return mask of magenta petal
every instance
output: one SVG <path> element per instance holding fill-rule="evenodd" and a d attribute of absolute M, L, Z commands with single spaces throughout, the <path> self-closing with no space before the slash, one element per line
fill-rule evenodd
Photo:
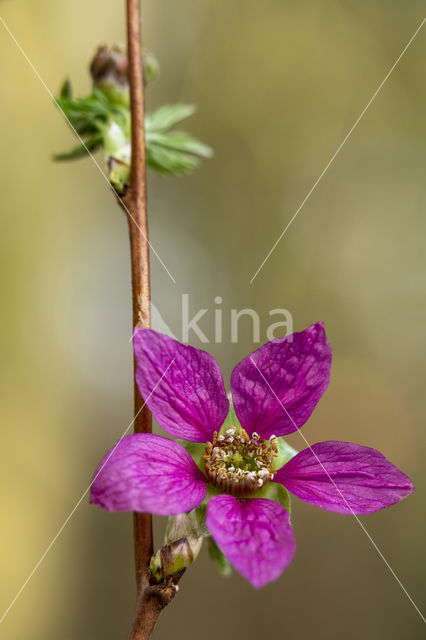
<path fill-rule="evenodd" d="M 215 541 L 230 562 L 254 587 L 259 588 L 278 577 L 291 561 L 295 551 L 295 542 L 287 511 L 279 504 L 271 500 L 259 498 L 245 499 L 237 499 L 230 495 L 220 495 L 211 499 L 208 503 L 207 519 L 206 523 Z"/>
<path fill-rule="evenodd" d="M 110 511 L 134 511 L 165 515 L 174 515 L 189 511 L 197 506 L 203 501 L 206 491 L 206 480 L 186 450 L 176 442 L 153 434 L 134 434 L 125 437 L 112 449 L 108 453 L 99 465 L 91 487 L 91 503 Z"/>
<path fill-rule="evenodd" d="M 231 382 L 232 397 L 236 414 L 242 425 L 249 433 L 256 431 L 264 438 L 268 438 L 272 435 L 280 436 L 288 434 L 299 428 L 307 421 L 325 390 L 329 381 L 332 352 L 327 340 L 322 322 L 308 327 L 305 331 L 268 342 L 237 365 L 232 373 Z"/>
<path fill-rule="evenodd" d="M 210 440 L 214 431 L 220 429 L 227 415 L 229 406 L 220 369 L 214 358 L 206 352 L 181 343 L 155 331 L 147 329 L 135 330 L 133 341 L 137 365 L 136 379 L 141 393 L 147 405 L 162 428 L 175 437 L 195 442 L 205 442 Z"/>
<path fill-rule="evenodd" d="M 410 479 L 375 449 L 345 442 L 335 441 L 316 443 L 311 448 L 301 451 L 276 473 L 274 481 L 282 483 L 289 491 L 303 500 L 322 509 L 347 514 L 364 514 L 371 513 L 394 504 L 414 491 L 413 485 Z"/>

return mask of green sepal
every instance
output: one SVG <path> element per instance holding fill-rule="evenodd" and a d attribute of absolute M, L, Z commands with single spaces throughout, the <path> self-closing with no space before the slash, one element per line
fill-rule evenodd
<path fill-rule="evenodd" d="M 129 165 L 114 158 L 110 157 L 108 165 L 108 177 L 111 184 L 118 193 L 123 193 L 125 186 L 129 184 L 130 180 L 130 169 Z"/>
<path fill-rule="evenodd" d="M 195 463 L 202 473 L 205 473 L 205 462 L 203 458 L 206 452 L 206 443 L 196 443 L 183 440 L 178 440 L 179 444 L 181 444 L 188 452 L 193 459 Z"/>
<path fill-rule="evenodd" d="M 129 135 L 121 123 L 114 118 L 110 118 L 105 128 L 104 137 L 104 147 L 106 155 L 120 160 L 127 163 L 130 167 L 130 144 Z"/>
<path fill-rule="evenodd" d="M 262 498 L 271 500 L 276 502 L 280 504 L 290 513 L 291 505 L 290 501 L 290 497 L 286 489 L 281 484 L 271 481 L 265 484 L 261 489 L 256 492 L 249 495 L 243 496 L 249 498 Z"/>
<path fill-rule="evenodd" d="M 283 437 L 278 437 L 278 457 L 275 458 L 272 468 L 273 471 L 276 471 L 282 467 L 292 458 L 299 452 L 296 450 L 287 443 Z"/>
<path fill-rule="evenodd" d="M 183 537 L 188 537 L 191 535 L 198 537 L 205 537 L 209 535 L 208 531 L 205 524 L 206 508 L 201 505 L 187 513 L 176 515 L 178 516 L 169 516 L 165 533 L 164 544 L 168 544 L 177 540 Z"/>
<path fill-rule="evenodd" d="M 209 482 L 207 485 L 207 489 L 205 497 L 202 503 L 202 505 L 207 505 L 208 501 L 212 498 L 219 495 L 223 495 L 224 493 L 222 490 L 216 487 L 211 483 Z"/>
<path fill-rule="evenodd" d="M 241 428 L 241 425 L 238 419 L 233 405 L 232 400 L 229 393 L 228 397 L 229 401 L 229 411 L 227 416 L 220 430 L 222 434 L 229 428 L 233 425 L 237 429 Z"/>
<path fill-rule="evenodd" d="M 188 452 L 201 472 L 205 475 L 205 462 L 203 458 L 206 450 L 206 443 L 195 443 L 183 440 L 177 440 Z M 206 494 L 202 503 L 196 510 L 199 517 L 205 516 L 205 509 L 208 502 L 211 498 L 223 493 L 224 492 L 215 487 L 209 482 L 207 481 Z"/>
<path fill-rule="evenodd" d="M 200 505 L 193 510 L 197 522 L 200 529 L 201 530 L 208 535 L 210 535 L 205 524 L 206 517 L 207 513 L 207 506 L 203 501 Z"/>
<path fill-rule="evenodd" d="M 221 575 L 225 577 L 229 577 L 232 573 L 232 568 L 229 562 L 223 553 L 219 548 L 211 536 L 208 540 L 208 552 L 211 559 L 216 565 Z"/>

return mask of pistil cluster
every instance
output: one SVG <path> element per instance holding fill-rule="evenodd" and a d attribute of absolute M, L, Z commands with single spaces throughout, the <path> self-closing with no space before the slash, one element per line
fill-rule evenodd
<path fill-rule="evenodd" d="M 213 485 L 222 490 L 235 496 L 253 493 L 258 490 L 267 482 L 273 479 L 274 475 L 272 469 L 274 458 L 278 456 L 278 440 L 276 436 L 272 436 L 269 440 L 262 439 L 255 431 L 250 438 L 244 429 L 231 426 L 226 430 L 224 435 L 213 434 L 213 443 L 208 442 L 204 456 L 206 473 Z"/>

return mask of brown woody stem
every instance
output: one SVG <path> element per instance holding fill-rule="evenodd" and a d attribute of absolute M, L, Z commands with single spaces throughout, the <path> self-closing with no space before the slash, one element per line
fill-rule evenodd
<path fill-rule="evenodd" d="M 129 71 L 131 123 L 131 176 L 130 185 L 122 199 L 128 216 L 131 256 L 133 323 L 134 328 L 139 322 L 145 327 L 150 327 L 150 283 L 146 177 L 144 91 L 142 57 L 140 11 L 139 0 L 127 0 L 128 67 Z M 148 584 L 149 564 L 153 551 L 152 528 L 152 517 L 148 514 L 134 513 L 134 532 L 137 592 L 146 588 Z M 141 396 L 135 379 L 134 386 L 134 433 L 150 433 L 152 428 L 151 415 Z"/>
<path fill-rule="evenodd" d="M 133 327 L 140 325 L 146 328 L 150 326 L 150 282 L 146 173 L 144 91 L 141 34 L 140 0 L 126 0 L 127 12 L 128 68 L 130 91 L 131 133 L 131 173 L 130 184 L 125 193 L 120 199 L 120 203 L 127 214 L 130 238 L 132 286 Z M 154 586 L 150 585 L 150 571 L 149 566 L 153 551 L 152 518 L 150 514 L 134 513 L 134 541 L 137 593 L 136 609 L 129 634 L 129 640 L 148 640 L 163 608 L 173 599 L 180 575 Z M 135 378 L 134 383 L 134 433 L 150 433 L 152 429 L 152 417 L 141 396 Z M 137 364 L 134 360 L 134 373 Z"/>
<path fill-rule="evenodd" d="M 177 584 L 181 576 L 176 574 L 170 581 L 157 585 L 147 587 L 143 592 L 141 591 L 138 595 L 135 612 L 128 638 L 128 640 L 149 640 L 159 616 L 163 609 L 171 602 L 175 595 L 177 590 Z"/>

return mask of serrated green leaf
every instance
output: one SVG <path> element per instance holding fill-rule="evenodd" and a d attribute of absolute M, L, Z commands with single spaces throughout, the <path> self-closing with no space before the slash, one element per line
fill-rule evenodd
<path fill-rule="evenodd" d="M 199 161 L 196 157 L 172 149 L 168 149 L 157 145 L 148 145 L 146 148 L 146 155 L 149 166 L 162 173 L 168 174 L 183 175 L 189 173 L 199 166 Z"/>
<path fill-rule="evenodd" d="M 75 130 L 80 134 L 88 134 L 102 130 L 111 113 L 113 108 L 101 91 L 94 89 L 92 94 L 86 97 L 73 99 L 64 84 L 62 88 L 60 96 L 56 99 L 56 103 L 66 116 Z"/>
<path fill-rule="evenodd" d="M 53 158 L 56 161 L 66 161 L 71 160 L 78 159 L 87 155 L 89 151 L 94 152 L 101 147 L 102 143 L 102 135 L 98 135 L 92 137 L 85 142 L 85 146 L 82 144 L 76 146 L 68 152 L 60 153 L 54 155 Z"/>
<path fill-rule="evenodd" d="M 232 573 L 232 567 L 223 553 L 219 548 L 211 536 L 208 540 L 208 552 L 210 557 L 215 563 L 221 575 L 225 577 L 229 577 Z"/>
<path fill-rule="evenodd" d="M 183 175 L 189 173 L 199 166 L 198 156 L 203 157 L 211 157 L 212 153 L 211 149 L 185 132 L 177 131 L 170 132 L 166 130 L 183 119 L 190 116 L 194 111 L 194 106 L 178 104 L 176 105 L 165 105 L 146 117 L 146 146 L 147 162 L 150 167 L 162 173 L 168 174 Z"/>
<path fill-rule="evenodd" d="M 72 97 L 72 89 L 71 84 L 69 79 L 67 78 L 64 82 L 60 90 L 60 99 L 71 99 Z"/>
<path fill-rule="evenodd" d="M 155 145 L 181 152 L 208 158 L 213 155 L 213 150 L 209 147 L 191 136 L 185 132 L 176 131 L 164 133 L 147 131 L 146 136 L 146 143 L 148 148 Z"/>
<path fill-rule="evenodd" d="M 152 131 L 165 131 L 177 123 L 193 115 L 196 109 L 194 105 L 178 104 L 173 105 L 164 105 L 146 116 L 146 129 Z"/>
<path fill-rule="evenodd" d="M 62 86 L 56 104 L 64 113 L 74 131 L 81 137 L 90 150 L 103 146 L 107 155 L 123 164 L 130 164 L 130 113 L 127 106 L 110 100 L 105 92 L 96 87 L 89 96 L 73 98 L 69 81 L 67 79 Z M 192 105 L 177 104 L 160 107 L 153 113 L 146 116 L 146 156 L 148 166 L 162 174 L 186 175 L 199 166 L 199 157 L 209 158 L 213 154 L 211 149 L 185 132 L 179 131 L 168 132 L 167 129 L 183 119 L 192 115 L 195 109 Z M 110 171 L 109 177 L 112 184 L 120 190 L 129 180 L 129 171 L 121 165 Z M 84 145 L 79 145 L 68 152 L 56 154 L 55 160 L 77 159 L 85 155 Z M 120 143 L 126 152 L 122 153 L 121 148 L 117 148 L 118 135 L 114 136 L 114 145 L 111 144 L 111 123 L 120 129 Z"/>

